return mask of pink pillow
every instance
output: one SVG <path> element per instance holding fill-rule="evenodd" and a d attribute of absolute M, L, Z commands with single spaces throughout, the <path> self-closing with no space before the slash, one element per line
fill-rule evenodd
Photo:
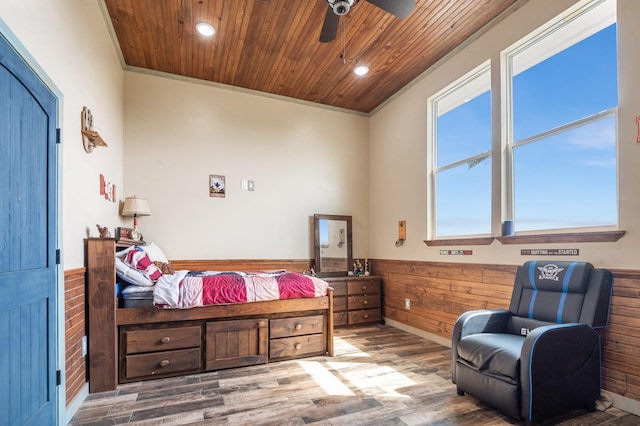
<path fill-rule="evenodd" d="M 156 282 L 162 275 L 162 273 L 157 266 L 153 264 L 146 253 L 139 247 L 135 247 L 134 249 L 130 250 L 127 254 L 125 258 L 125 263 L 129 264 L 132 267 L 143 272 L 144 275 L 148 277 L 151 281 Z"/>

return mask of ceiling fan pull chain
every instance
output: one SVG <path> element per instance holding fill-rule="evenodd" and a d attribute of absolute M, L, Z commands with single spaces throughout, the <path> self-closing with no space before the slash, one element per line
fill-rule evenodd
<path fill-rule="evenodd" d="M 342 48 L 342 52 L 341 56 L 343 61 L 343 64 L 346 64 L 346 34 L 345 36 L 346 28 L 345 30 L 346 24 L 345 19 L 341 19 L 341 30 Z"/>

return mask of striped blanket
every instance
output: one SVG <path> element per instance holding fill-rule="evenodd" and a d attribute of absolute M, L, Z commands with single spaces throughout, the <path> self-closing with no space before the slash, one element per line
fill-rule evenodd
<path fill-rule="evenodd" d="M 292 272 L 280 271 L 269 273 L 222 272 L 207 271 L 202 272 L 177 271 L 171 275 L 165 274 L 158 279 L 154 291 L 154 305 L 159 308 L 172 308 L 185 309 L 209 305 L 239 303 L 273 300 L 300 298 L 321 297 L 327 294 L 328 283 L 321 279 Z"/>

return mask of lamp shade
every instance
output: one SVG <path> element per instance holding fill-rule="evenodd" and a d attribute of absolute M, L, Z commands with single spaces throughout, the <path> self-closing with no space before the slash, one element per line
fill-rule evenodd
<path fill-rule="evenodd" d="M 126 197 L 122 211 L 122 216 L 150 216 L 150 210 L 146 199 L 138 196 L 134 196 L 132 197 Z"/>

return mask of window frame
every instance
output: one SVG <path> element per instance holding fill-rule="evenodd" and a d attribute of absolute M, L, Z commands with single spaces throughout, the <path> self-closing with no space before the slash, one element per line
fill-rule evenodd
<path fill-rule="evenodd" d="M 490 245 L 496 238 L 503 244 L 532 244 L 598 242 L 613 242 L 621 238 L 626 232 L 619 229 L 619 185 L 616 184 L 616 197 L 618 216 L 616 225 L 543 230 L 519 231 L 514 235 L 502 236 L 502 222 L 514 218 L 514 148 L 554 134 L 576 128 L 610 116 L 615 119 L 616 182 L 619 174 L 618 106 L 601 111 L 514 142 L 513 138 L 511 70 L 507 55 L 514 55 L 536 43 L 541 37 L 554 38 L 551 49 L 540 49 L 529 59 L 534 63 L 541 62 L 612 24 L 617 22 L 616 0 L 581 0 L 545 24 L 501 52 L 493 64 L 488 60 L 429 98 L 427 104 L 427 238 L 424 243 L 429 246 L 466 245 Z M 467 235 L 436 238 L 436 181 L 434 172 L 437 168 L 437 110 L 432 102 L 463 84 L 465 79 L 482 69 L 487 66 L 490 73 L 492 142 L 491 149 L 491 203 L 492 207 L 490 236 Z M 584 13 L 604 4 L 610 10 L 605 14 L 592 13 L 588 16 Z M 579 18 L 583 18 L 582 26 L 567 30 L 567 24 Z M 529 67 L 526 62 L 522 62 L 524 69 Z M 450 164 L 442 168 L 454 166 Z"/>
<path fill-rule="evenodd" d="M 617 136 L 618 106 L 610 108 L 526 137 L 515 142 L 514 137 L 513 104 L 513 79 L 520 71 L 514 70 L 511 58 L 529 49 L 534 52 L 523 67 L 523 71 L 544 61 L 600 31 L 617 21 L 615 0 L 582 0 L 530 34 L 522 38 L 501 53 L 500 79 L 503 96 L 500 108 L 503 119 L 501 136 L 504 164 L 501 175 L 502 187 L 501 206 L 502 216 L 499 223 L 515 218 L 514 149 L 563 132 L 590 124 L 607 117 L 613 117 L 616 123 L 615 146 L 617 160 L 619 143 Z M 605 225 L 518 231 L 518 235 L 539 235 L 610 231 L 618 230 L 619 220 L 619 207 L 616 225 Z M 607 14 L 588 13 L 599 7 L 611 9 Z M 541 41 L 551 41 L 550 48 L 541 50 L 537 44 Z M 569 27 L 578 20 L 586 21 L 587 25 L 582 24 L 578 27 Z M 619 205 L 618 185 L 616 183 L 616 201 Z M 616 162 L 616 177 L 619 173 L 617 161 Z M 501 235 L 501 229 L 496 231 L 496 235 Z"/>
<path fill-rule="evenodd" d="M 436 207 L 437 197 L 437 174 L 444 171 L 449 170 L 472 161 L 488 158 L 490 162 L 493 154 L 493 148 L 491 143 L 488 150 L 473 155 L 438 167 L 437 162 L 438 103 L 444 101 L 447 97 L 451 96 L 465 86 L 469 86 L 469 97 L 464 95 L 465 101 L 458 103 L 453 107 L 448 108 L 445 113 L 484 93 L 488 90 L 493 104 L 493 98 L 491 94 L 491 61 L 487 60 L 462 76 L 428 99 L 427 108 L 428 147 L 427 152 L 427 173 L 428 179 L 427 192 L 427 235 L 429 240 L 434 240 L 437 235 L 437 211 Z M 489 86 L 485 91 L 481 89 L 484 85 L 478 85 L 477 81 L 488 76 Z M 451 238 L 468 238 L 469 235 L 451 236 Z M 472 236 L 488 236 L 492 233 L 475 234 Z M 490 107 L 490 117 L 492 112 Z"/>

